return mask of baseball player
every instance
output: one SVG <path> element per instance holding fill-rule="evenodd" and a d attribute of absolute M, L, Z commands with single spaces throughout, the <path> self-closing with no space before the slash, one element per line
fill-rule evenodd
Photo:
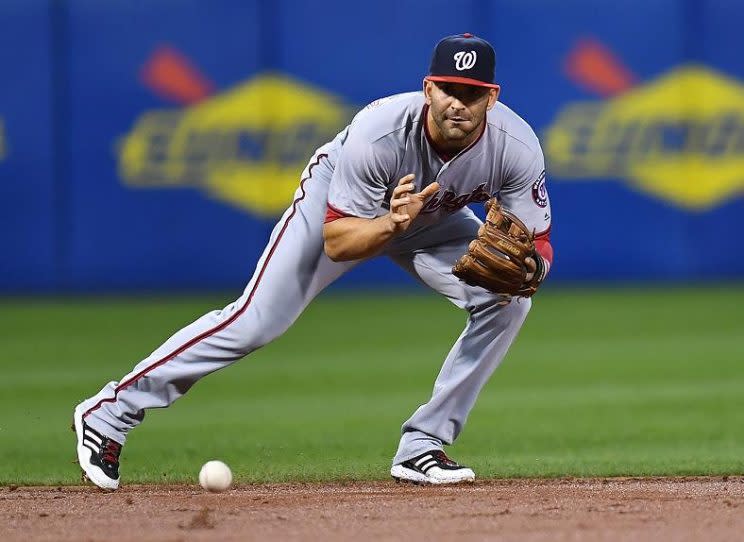
<path fill-rule="evenodd" d="M 402 434 L 390 473 L 397 480 L 421 483 L 448 484 L 475 480 L 474 471 L 449 459 L 442 449 L 458 438 L 479 393 L 512 344 L 531 307 L 531 298 L 498 293 L 466 283 L 453 274 L 453 268 L 485 226 L 466 205 L 498 196 L 499 205 L 515 214 L 534 235 L 533 251 L 519 264 L 524 271 L 517 282 L 530 283 L 532 292 L 545 277 L 553 258 L 549 237 L 551 214 L 545 183 L 544 158 L 537 138 L 527 123 L 498 100 L 499 88 L 494 82 L 495 53 L 489 43 L 470 34 L 447 36 L 436 45 L 422 92 L 405 93 L 375 101 L 356 115 L 351 124 L 315 153 L 303 173 L 294 200 L 278 222 L 242 296 L 222 309 L 210 312 L 173 335 L 120 380 L 107 383 L 100 392 L 76 406 L 74 415 L 78 460 L 85 476 L 99 487 L 112 490 L 119 486 L 119 457 L 129 431 L 143 421 L 147 409 L 169 406 L 202 377 L 229 365 L 283 334 L 317 294 L 359 261 L 384 254 L 422 282 L 470 314 L 467 325 L 445 359 L 429 401 L 418 408 L 402 427 Z"/>

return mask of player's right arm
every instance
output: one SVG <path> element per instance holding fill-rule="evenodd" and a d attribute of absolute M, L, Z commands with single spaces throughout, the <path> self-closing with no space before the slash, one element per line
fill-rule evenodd
<path fill-rule="evenodd" d="M 335 261 L 347 261 L 367 258 L 378 254 L 394 236 L 406 230 L 417 216 L 425 203 L 440 188 L 437 182 L 430 184 L 418 193 L 414 193 L 414 175 L 410 174 L 401 178 L 393 192 L 390 202 L 390 210 L 387 214 L 374 218 L 364 218 L 352 216 L 342 216 L 326 222 L 323 229 L 324 249 L 329 258 Z"/>
<path fill-rule="evenodd" d="M 394 100 L 385 105 L 368 108 L 359 113 L 350 126 L 334 168 L 328 192 L 328 209 L 323 230 L 325 252 L 333 261 L 347 261 L 367 258 L 379 254 L 396 235 L 406 230 L 419 213 L 424 203 L 440 186 L 434 183 L 422 188 L 421 192 L 415 193 L 414 176 L 400 169 L 405 147 L 398 138 L 398 125 L 404 123 L 401 109 Z"/>

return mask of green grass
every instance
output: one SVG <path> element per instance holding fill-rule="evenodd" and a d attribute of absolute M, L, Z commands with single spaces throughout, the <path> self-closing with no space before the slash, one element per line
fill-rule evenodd
<path fill-rule="evenodd" d="M 517 343 L 485 389 L 451 455 L 476 469 L 480 477 L 730 474 L 744 474 L 744 287 L 730 288 L 548 290 L 540 294 Z M 131 434 L 123 454 L 123 477 L 126 482 L 193 481 L 202 462 L 219 457 L 231 465 L 239 481 L 271 481 L 388 478 L 389 461 L 396 448 L 400 424 L 427 397 L 442 360 L 464 324 L 464 314 L 434 295 L 375 294 L 363 296 L 336 294 L 319 298 L 284 337 L 244 360 L 201 381 L 189 394 L 170 408 L 149 412 L 146 421 Z M 74 460 L 74 436 L 69 430 L 71 410 L 78 401 L 98 391 L 106 381 L 119 378 L 177 328 L 230 299 L 214 297 L 59 299 L 7 299 L 0 301 L 0 369 L 0 485 L 78 483 L 79 475 Z"/>

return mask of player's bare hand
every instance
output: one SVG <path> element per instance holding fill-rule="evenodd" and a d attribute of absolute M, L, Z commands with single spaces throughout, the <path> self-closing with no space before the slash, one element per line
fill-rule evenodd
<path fill-rule="evenodd" d="M 418 193 L 412 193 L 415 188 L 414 180 L 416 175 L 410 174 L 401 178 L 391 197 L 389 217 L 395 232 L 401 232 L 407 229 L 420 212 L 427 200 L 439 190 L 440 186 L 437 182 L 431 183 Z"/>
<path fill-rule="evenodd" d="M 528 272 L 525 278 L 525 284 L 531 281 L 537 269 L 537 264 L 533 258 L 527 257 L 524 261 Z"/>

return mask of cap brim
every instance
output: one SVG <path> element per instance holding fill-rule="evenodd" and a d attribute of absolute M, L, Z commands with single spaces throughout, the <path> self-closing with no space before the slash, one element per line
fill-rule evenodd
<path fill-rule="evenodd" d="M 425 79 L 430 81 L 437 82 L 443 82 L 458 83 L 463 84 L 498 89 L 500 85 L 485 82 L 478 80 L 464 77 L 452 76 L 438 76 L 428 75 Z"/>

